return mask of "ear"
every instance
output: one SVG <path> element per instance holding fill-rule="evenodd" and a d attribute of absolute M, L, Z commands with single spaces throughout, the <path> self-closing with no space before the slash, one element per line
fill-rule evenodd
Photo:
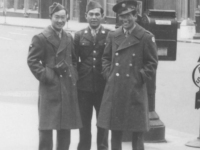
<path fill-rule="evenodd" d="M 101 15 L 103 20 L 105 16 L 103 12 Z"/>
<path fill-rule="evenodd" d="M 87 19 L 87 13 L 86 11 L 85 15 L 86 21 Z"/>

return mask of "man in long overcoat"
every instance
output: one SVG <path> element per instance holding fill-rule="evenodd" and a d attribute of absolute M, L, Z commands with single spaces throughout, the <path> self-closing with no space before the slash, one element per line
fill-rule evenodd
<path fill-rule="evenodd" d="M 38 103 L 39 115 L 39 150 L 52 150 L 53 145 L 52 134 L 52 130 L 57 130 L 57 150 L 68 150 L 70 143 L 70 129 L 76 129 L 82 126 L 78 103 L 76 83 L 77 79 L 76 64 L 72 64 L 72 59 L 76 60 L 73 50 L 74 46 L 72 36 L 61 28 L 63 28 L 67 19 L 67 11 L 63 6 L 58 3 L 54 3 L 50 8 L 51 25 L 48 27 L 41 33 L 33 37 L 32 42 L 29 48 L 28 61 L 28 65 L 30 69 L 33 74 L 39 81 L 39 99 Z"/>
<path fill-rule="evenodd" d="M 113 7 L 113 11 L 119 14 L 119 18 L 122 22 L 122 26 L 115 31 L 108 34 L 106 45 L 103 56 L 102 57 L 103 73 L 107 81 L 99 114 L 97 126 L 112 130 L 111 149 L 114 150 L 121 150 L 122 135 L 123 131 L 128 131 L 132 132 L 132 146 L 133 150 L 144 150 L 143 137 L 143 133 L 149 129 L 148 106 L 147 90 L 146 83 L 154 76 L 156 72 L 158 59 L 157 56 L 157 50 L 154 36 L 136 23 L 137 13 L 137 1 L 128 0 L 130 1 L 125 0 L 118 3 Z"/>
<path fill-rule="evenodd" d="M 101 21 L 103 18 L 103 10 L 100 4 L 94 1 L 90 1 L 86 8 L 86 18 L 88 22 L 89 26 L 86 28 L 75 33 L 75 40 L 74 38 L 75 46 L 75 52 L 77 56 L 77 62 L 79 59 L 78 72 L 79 78 L 77 83 L 78 91 L 79 105 L 83 124 L 83 128 L 80 129 L 80 138 L 77 150 L 90 150 L 91 146 L 91 135 L 92 137 L 91 128 L 91 123 L 93 111 L 93 106 L 96 111 L 96 115 L 98 116 L 99 111 L 104 90 L 106 82 L 102 75 L 102 64 L 101 62 L 103 51 L 105 47 L 106 37 L 109 31 L 109 30 L 105 28 L 101 25 Z M 108 150 L 108 131 L 99 127 L 97 129 L 97 150 Z"/>

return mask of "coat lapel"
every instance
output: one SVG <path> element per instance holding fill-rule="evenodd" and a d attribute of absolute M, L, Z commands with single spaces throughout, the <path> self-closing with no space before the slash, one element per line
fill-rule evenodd
<path fill-rule="evenodd" d="M 48 41 L 49 42 L 55 47 L 58 48 L 59 44 L 60 44 L 60 40 L 53 29 L 52 28 L 51 26 L 48 26 L 42 33 L 46 38 Z"/>
<path fill-rule="evenodd" d="M 118 35 L 116 38 L 115 43 L 119 43 L 119 48 L 118 46 L 117 51 L 123 50 L 136 44 L 140 42 L 140 38 L 143 36 L 144 32 L 141 28 L 141 27 L 136 24 L 136 27 L 135 28 L 130 35 L 130 36 L 126 38 L 122 30 L 122 28 L 120 29 L 121 31 L 121 35 Z"/>
<path fill-rule="evenodd" d="M 68 46 L 70 46 L 70 38 L 67 37 L 67 35 L 63 29 L 62 36 L 57 52 L 57 55 L 61 52 Z"/>
<path fill-rule="evenodd" d="M 125 36 L 123 32 L 122 27 L 119 28 L 115 31 L 115 35 L 114 40 L 115 44 L 119 46 L 120 44 L 121 46 L 121 43 L 125 40 Z"/>
<path fill-rule="evenodd" d="M 106 32 L 103 26 L 100 27 L 102 28 L 100 28 L 98 33 L 96 37 L 96 42 L 100 41 L 105 38 Z"/>
<path fill-rule="evenodd" d="M 94 40 L 90 30 L 89 27 L 85 29 L 83 33 L 83 38 L 91 42 L 95 41 Z"/>

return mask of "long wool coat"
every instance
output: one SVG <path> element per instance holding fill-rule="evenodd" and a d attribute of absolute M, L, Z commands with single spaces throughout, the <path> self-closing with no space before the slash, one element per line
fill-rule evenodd
<path fill-rule="evenodd" d="M 153 35 L 137 24 L 130 36 L 126 38 L 124 33 L 122 27 L 118 28 L 116 31 L 109 33 L 105 50 L 102 58 L 103 72 L 104 75 L 107 79 L 107 83 L 105 89 L 98 119 L 97 125 L 103 128 L 114 130 L 146 131 L 149 129 L 148 106 L 147 90 L 146 86 L 146 82 L 150 80 L 155 75 L 157 66 L 157 50 L 155 42 Z"/>
<path fill-rule="evenodd" d="M 72 58 L 74 58 L 72 51 L 74 47 L 73 42 L 71 35 L 63 31 L 61 41 L 55 31 L 49 26 L 41 33 L 33 37 L 32 42 L 29 48 L 28 61 L 28 65 L 30 69 L 33 74 L 39 81 L 39 99 L 38 103 L 39 113 L 39 129 L 43 130 L 50 129 L 73 129 L 80 128 L 82 125 L 79 110 L 77 96 L 77 87 L 76 89 L 77 74 L 76 70 L 72 62 Z M 62 71 L 66 73 L 62 75 L 55 74 L 54 68 L 56 64 L 64 60 L 67 62 L 67 69 Z"/>

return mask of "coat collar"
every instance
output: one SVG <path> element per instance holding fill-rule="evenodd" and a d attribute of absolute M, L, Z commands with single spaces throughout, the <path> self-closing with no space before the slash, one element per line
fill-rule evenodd
<path fill-rule="evenodd" d="M 89 26 L 88 28 L 86 28 L 83 32 L 83 38 L 87 39 L 89 41 L 94 42 L 94 39 L 91 33 L 91 30 Z M 106 32 L 103 26 L 101 26 L 98 33 L 97 32 L 97 37 L 96 41 L 99 41 L 97 40 L 101 39 L 102 35 L 105 35 L 106 33 Z"/>
<path fill-rule="evenodd" d="M 136 26 L 132 32 L 129 36 L 129 37 L 126 38 L 122 27 L 118 28 L 115 33 L 115 38 L 114 40 L 115 42 L 118 46 L 117 51 L 125 49 L 138 43 L 139 43 L 141 38 L 142 38 L 144 34 L 144 30 L 141 26 L 140 27 L 137 23 Z"/>
<path fill-rule="evenodd" d="M 60 40 L 59 38 L 55 31 L 53 30 L 51 26 L 48 26 L 42 33 L 51 44 L 56 48 L 56 52 L 57 54 L 64 50 L 66 47 L 70 45 L 69 42 L 70 44 L 70 39 L 68 38 L 66 33 L 63 30 L 62 33 L 62 37 Z"/>

